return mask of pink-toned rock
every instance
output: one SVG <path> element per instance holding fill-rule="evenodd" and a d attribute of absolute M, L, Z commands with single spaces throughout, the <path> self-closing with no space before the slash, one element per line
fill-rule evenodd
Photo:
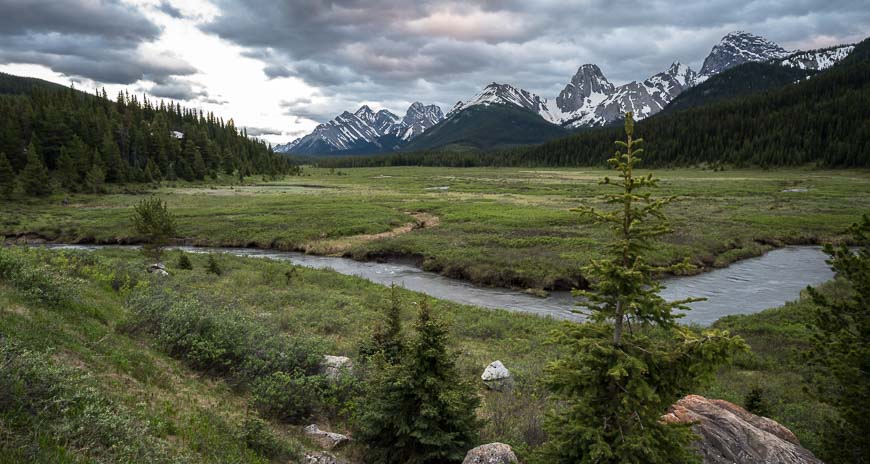
<path fill-rule="evenodd" d="M 517 464 L 518 460 L 509 445 L 500 443 L 491 443 L 476 447 L 469 451 L 463 461 L 463 464 Z"/>
<path fill-rule="evenodd" d="M 696 444 L 706 464 L 766 464 L 770 463 L 787 464 L 823 464 L 811 452 L 801 447 L 797 437 L 789 430 L 780 424 L 768 418 L 757 416 L 732 403 L 722 400 L 708 399 L 698 395 L 689 395 L 676 402 L 662 419 L 667 422 L 694 423 L 693 429 L 700 439 Z"/>

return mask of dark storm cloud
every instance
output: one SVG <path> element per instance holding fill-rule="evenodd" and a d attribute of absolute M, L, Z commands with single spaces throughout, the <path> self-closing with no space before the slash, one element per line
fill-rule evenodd
<path fill-rule="evenodd" d="M 865 0 L 790 0 L 643 0 L 488 0 L 479 2 L 382 0 L 299 0 L 277 4 L 269 0 L 216 0 L 221 14 L 202 28 L 247 48 L 246 55 L 265 61 L 273 76 L 291 74 L 319 89 L 331 105 L 320 100 L 286 109 L 312 118 L 324 113 L 332 115 L 358 102 L 401 102 L 412 100 L 440 103 L 446 111 L 456 100 L 468 98 L 490 81 L 513 83 L 552 99 L 582 63 L 595 63 L 616 83 L 641 80 L 668 67 L 672 61 L 682 61 L 697 69 L 714 44 L 728 31 L 744 30 L 764 36 L 788 48 L 853 39 L 870 31 L 870 11 Z"/>
<path fill-rule="evenodd" d="M 81 77 L 105 83 L 129 84 L 141 79 L 161 80 L 174 75 L 189 75 L 196 72 L 195 68 L 169 53 L 142 54 L 139 49 L 140 44 L 151 42 L 159 37 L 161 30 L 136 9 L 113 0 L 0 0 L 0 63 L 27 63 L 44 65 L 59 73 L 74 77 Z"/>

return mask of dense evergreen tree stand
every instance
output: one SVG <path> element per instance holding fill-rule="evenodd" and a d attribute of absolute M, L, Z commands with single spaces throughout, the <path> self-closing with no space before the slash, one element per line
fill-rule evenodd
<path fill-rule="evenodd" d="M 223 173 L 243 172 L 247 175 L 256 174 L 271 177 L 298 172 L 283 155 L 277 154 L 264 142 L 248 138 L 246 133 L 237 129 L 232 119 L 225 121 L 211 114 L 184 108 L 176 104 L 151 101 L 121 92 L 113 102 L 104 92 L 92 95 L 44 81 L 0 73 L 0 153 L 4 153 L 15 174 L 21 178 L 22 191 L 30 195 L 50 194 L 49 174 L 66 191 L 101 192 L 104 183 L 151 182 L 162 180 L 200 180 Z"/>
<path fill-rule="evenodd" d="M 403 350 L 402 359 L 397 363 L 390 363 L 383 352 L 375 354 L 370 360 L 371 365 L 368 390 L 362 400 L 355 422 L 354 438 L 368 446 L 367 463 L 412 464 L 461 462 L 467 451 L 475 445 L 479 423 L 475 412 L 479 401 L 470 385 L 460 380 L 454 364 L 454 358 L 448 351 L 448 331 L 444 322 L 436 319 L 424 300 L 415 325 L 416 332 Z"/>
<path fill-rule="evenodd" d="M 548 365 L 546 383 L 552 392 L 555 405 L 546 422 L 548 438 L 539 455 L 540 463 L 660 463 L 699 462 L 700 458 L 689 446 L 695 437 L 688 425 L 662 423 L 660 418 L 675 401 L 693 390 L 737 349 L 746 349 L 742 340 L 719 331 L 709 331 L 699 334 L 678 325 L 675 310 L 684 309 L 691 299 L 667 303 L 658 293 L 662 287 L 654 278 L 655 273 L 663 271 L 681 272 L 689 266 L 687 262 L 664 269 L 648 265 L 643 256 L 655 238 L 671 231 L 661 210 L 671 198 L 656 199 L 641 190 L 657 186 L 657 180 L 651 176 L 633 177 L 633 168 L 640 160 L 640 139 L 633 139 L 633 114 L 627 113 L 625 123 L 626 140 L 616 142 L 620 149 L 608 162 L 620 173 L 617 180 L 603 179 L 603 184 L 615 186 L 617 193 L 604 196 L 604 202 L 616 206 L 609 212 L 584 207 L 577 210 L 612 228 L 613 240 L 606 246 L 610 257 L 593 261 L 583 271 L 590 281 L 590 290 L 574 292 L 588 312 L 589 323 L 567 323 L 553 338 L 566 355 Z"/>
<path fill-rule="evenodd" d="M 810 363 L 816 368 L 814 382 L 821 400 L 832 405 L 840 415 L 840 421 L 832 424 L 825 430 L 823 459 L 830 463 L 870 463 L 870 364 L 870 217 L 864 215 L 860 223 L 854 224 L 851 229 L 855 242 L 861 246 L 857 253 L 844 245 L 836 248 L 828 244 L 824 249 L 831 257 L 830 263 L 838 278 L 847 281 L 852 291 L 846 296 L 828 297 L 811 288 L 807 289 L 818 306 L 811 329 L 813 330 L 813 349 L 809 354 Z"/>

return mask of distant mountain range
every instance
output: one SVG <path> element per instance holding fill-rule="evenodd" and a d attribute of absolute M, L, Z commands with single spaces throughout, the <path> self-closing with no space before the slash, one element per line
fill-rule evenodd
<path fill-rule="evenodd" d="M 791 52 L 764 38 L 745 32 L 731 32 L 714 46 L 697 73 L 687 66 L 675 61 L 669 68 L 642 81 L 617 86 L 608 81 L 596 64 L 583 64 L 556 98 L 552 107 L 547 99 L 515 86 L 493 82 L 468 101 L 457 103 L 445 117 L 438 106 L 413 103 L 402 119 L 387 110 L 374 111 L 365 105 L 353 113 L 345 112 L 328 122 L 320 125 L 311 133 L 288 144 L 275 147 L 278 152 L 311 155 L 341 155 L 461 147 L 484 149 L 542 142 L 565 134 L 569 130 L 606 126 L 620 119 L 628 111 L 633 111 L 637 120 L 659 113 L 686 90 L 700 87 L 712 77 L 746 63 L 760 63 L 790 69 L 786 72 L 768 68 L 760 74 L 772 77 L 733 77 L 746 80 L 746 84 L 732 83 L 727 91 L 713 93 L 719 96 L 746 93 L 765 86 L 780 85 L 800 80 L 831 66 L 849 54 L 855 46 L 847 45 L 820 50 Z M 683 106 L 695 106 L 705 99 L 703 91 L 690 99 L 683 99 Z"/>

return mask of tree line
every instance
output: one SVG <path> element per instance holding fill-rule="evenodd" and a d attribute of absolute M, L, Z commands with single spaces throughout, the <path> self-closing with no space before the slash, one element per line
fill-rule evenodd
<path fill-rule="evenodd" d="M 246 131 L 237 129 L 232 119 L 225 121 L 211 113 L 185 108 L 176 103 L 157 102 L 122 92 L 112 101 L 103 89 L 93 95 L 42 81 L 0 73 L 0 193 L 10 194 L 19 183 L 24 194 L 39 196 L 48 194 L 57 188 L 71 192 L 101 192 L 105 183 L 117 184 L 171 180 L 195 181 L 224 174 L 242 176 L 258 174 L 273 176 L 288 173 L 295 169 L 284 157 L 275 153 L 264 141 L 248 138 Z"/>

